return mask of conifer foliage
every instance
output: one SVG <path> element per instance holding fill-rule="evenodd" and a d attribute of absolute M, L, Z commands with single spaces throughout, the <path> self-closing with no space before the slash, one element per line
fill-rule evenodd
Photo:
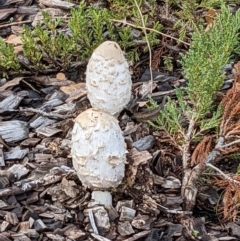
<path fill-rule="evenodd" d="M 169 98 L 165 107 L 156 120 L 152 125 L 161 130 L 165 131 L 174 146 L 178 148 L 182 154 L 183 168 L 182 189 L 181 191 L 185 201 L 185 210 L 192 210 L 195 203 L 197 192 L 197 183 L 203 171 L 209 167 L 221 173 L 223 178 L 235 185 L 240 185 L 239 181 L 229 176 L 214 166 L 216 159 L 224 153 L 230 153 L 238 151 L 240 147 L 238 145 L 240 137 L 240 122 L 238 117 L 240 114 L 240 90 L 236 81 L 233 87 L 227 94 L 222 103 L 217 106 L 215 101 L 218 93 L 223 85 L 224 77 L 222 69 L 229 61 L 233 52 L 237 50 L 238 38 L 238 33 L 240 26 L 240 10 L 233 15 L 228 7 L 222 5 L 221 12 L 216 18 L 213 24 L 213 27 L 206 31 L 201 27 L 201 31 L 192 35 L 192 42 L 187 54 L 182 56 L 181 62 L 187 82 L 187 86 L 180 89 L 176 89 L 176 101 Z M 195 146 L 194 152 L 190 149 Z"/>

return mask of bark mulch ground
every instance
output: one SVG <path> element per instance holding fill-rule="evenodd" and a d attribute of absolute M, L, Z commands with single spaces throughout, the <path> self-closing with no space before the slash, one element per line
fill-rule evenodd
<path fill-rule="evenodd" d="M 72 166 L 70 150 L 71 146 L 71 133 L 74 118 L 83 111 L 91 107 L 87 98 L 84 80 L 84 66 L 75 70 L 72 76 L 77 76 L 82 81 L 74 81 L 69 78 L 60 78 L 57 74 L 20 77 L 16 77 L 9 80 L 0 79 L 0 219 L 0 241 L 19 241 L 52 240 L 56 241 L 85 240 L 97 240 L 101 241 L 114 240 L 132 241 L 137 240 L 151 241 L 218 240 L 227 241 L 240 240 L 240 230 L 239 223 L 235 222 L 221 223 L 216 208 L 221 197 L 221 190 L 203 180 L 199 180 L 199 190 L 196 206 L 193 212 L 184 211 L 182 207 L 183 202 L 180 191 L 182 174 L 180 153 L 168 144 L 162 133 L 150 128 L 146 121 L 154 117 L 156 113 L 146 112 L 133 102 L 119 115 L 119 123 L 122 129 L 127 144 L 128 152 L 125 178 L 120 186 L 112 191 L 113 199 L 113 206 L 104 206 L 98 205 L 91 200 L 91 190 L 82 186 Z M 39 6 L 30 1 L 0 1 L 0 20 L 5 21 L 12 17 L 17 17 L 19 21 L 32 21 L 32 17 L 39 12 Z M 161 105 L 166 95 L 174 99 L 174 88 L 185 85 L 185 80 L 181 78 L 181 73 L 174 76 L 154 71 L 154 91 L 151 97 Z M 135 74 L 135 80 L 133 84 L 133 94 L 141 102 L 147 102 L 140 97 L 144 92 L 144 87 L 149 79 L 149 71 L 146 67 L 148 62 L 143 60 Z M 219 164 L 225 168 L 236 173 L 239 161 L 227 160 Z M 227 78 L 223 87 L 222 91 L 229 89 L 232 83 L 231 64 L 226 66 Z M 0 26 L 0 36 L 7 37 L 13 30 L 11 25 L 3 22 Z"/>

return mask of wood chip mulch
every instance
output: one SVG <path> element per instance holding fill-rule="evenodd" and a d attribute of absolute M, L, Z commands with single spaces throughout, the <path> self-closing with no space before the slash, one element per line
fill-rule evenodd
<path fill-rule="evenodd" d="M 128 161 L 125 178 L 121 186 L 112 191 L 113 199 L 113 206 L 102 206 L 95 203 L 91 199 L 91 191 L 82 186 L 72 166 L 70 150 L 71 146 L 71 132 L 75 117 L 80 113 L 90 107 L 86 94 L 85 83 L 71 81 L 67 78 L 59 80 L 55 75 L 45 76 L 17 77 L 8 81 L 4 78 L 0 79 L 0 241 L 68 241 L 93 240 L 106 241 L 111 240 L 132 241 L 139 240 L 150 241 L 219 240 L 231 241 L 240 240 L 240 228 L 238 223 L 229 222 L 224 226 L 219 224 L 217 215 L 212 206 L 217 204 L 220 195 L 214 186 L 202 185 L 199 192 L 197 207 L 193 213 L 183 211 L 181 206 L 183 202 L 180 191 L 181 183 L 181 159 L 177 151 L 163 143 L 161 133 L 152 130 L 144 120 L 134 118 L 135 111 L 141 111 L 140 106 L 148 100 L 138 101 L 138 110 L 135 102 L 122 112 L 119 119 L 128 148 Z M 32 22 L 39 10 L 39 6 L 32 1 L 22 1 L 0 0 L 0 36 L 6 37 L 19 26 L 7 22 L 3 22 L 14 16 L 14 22 Z M 174 98 L 173 91 L 176 86 L 184 85 L 184 80 L 158 72 L 154 72 L 155 87 L 152 97 L 160 104 L 166 95 Z M 40 0 L 40 4 L 46 7 L 64 10 L 70 9 L 74 4 L 68 2 Z M 144 93 L 144 84 L 150 77 L 147 69 L 140 79 L 132 85 L 134 96 L 138 96 Z M 224 89 L 230 88 L 231 80 L 225 82 Z"/>

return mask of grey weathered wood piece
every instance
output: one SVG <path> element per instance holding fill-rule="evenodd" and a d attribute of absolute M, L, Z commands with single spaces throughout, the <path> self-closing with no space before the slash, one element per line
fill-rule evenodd
<path fill-rule="evenodd" d="M 28 138 L 29 133 L 28 124 L 25 122 L 17 120 L 12 120 L 10 121 L 5 121 L 0 122 L 0 136 L 7 142 L 15 142 L 23 140 L 27 138 Z"/>

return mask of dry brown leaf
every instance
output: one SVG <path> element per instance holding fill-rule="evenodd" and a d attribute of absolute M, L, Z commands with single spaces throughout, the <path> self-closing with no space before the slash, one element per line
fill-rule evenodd
<path fill-rule="evenodd" d="M 22 40 L 20 36 L 17 36 L 13 34 L 12 34 L 7 38 L 6 43 L 12 44 L 16 46 L 17 45 L 21 45 L 22 44 Z"/>
<path fill-rule="evenodd" d="M 207 31 L 213 26 L 213 22 L 216 17 L 218 13 L 216 10 L 212 9 L 211 9 L 209 10 L 208 10 L 205 16 L 205 21 L 206 19 L 207 26 L 205 30 L 206 31 Z"/>
<path fill-rule="evenodd" d="M 72 101 L 81 99 L 82 98 L 87 95 L 87 90 L 85 89 L 82 89 L 75 91 L 71 93 L 69 97 L 67 98 L 65 102 L 68 103 L 72 102 Z"/>
<path fill-rule="evenodd" d="M 32 77 L 32 81 L 33 80 L 37 82 L 42 85 L 49 86 L 66 86 L 72 84 L 74 84 L 74 82 L 69 80 L 60 81 L 55 78 L 52 78 L 48 76 L 35 76 L 37 77 Z"/>
<path fill-rule="evenodd" d="M 160 46 L 160 47 L 154 50 L 152 60 L 152 69 L 156 71 L 158 70 L 158 67 L 160 63 L 162 54 L 163 54 L 164 47 L 162 46 Z"/>
<path fill-rule="evenodd" d="M 14 53 L 18 54 L 19 53 L 23 51 L 23 46 L 21 45 L 19 46 L 14 47 Z"/>
<path fill-rule="evenodd" d="M 82 89 L 83 90 L 85 90 L 86 86 L 86 84 L 84 83 L 79 83 L 75 84 L 72 84 L 65 86 L 60 87 L 60 90 L 65 93 L 67 94 L 71 94 L 76 91 L 78 91 Z"/>
<path fill-rule="evenodd" d="M 240 71 L 239 64 L 238 64 L 234 66 L 235 68 L 235 77 L 232 88 L 228 90 L 227 94 L 225 96 L 222 101 L 222 104 L 224 108 L 221 125 L 220 124 L 221 135 L 222 135 L 229 139 L 231 136 L 238 135 L 240 134 L 239 118 L 240 112 L 240 74 L 239 76 Z"/>
<path fill-rule="evenodd" d="M 199 163 L 203 163 L 204 161 L 211 149 L 213 141 L 213 137 L 211 136 L 205 136 L 201 142 L 199 143 L 198 144 L 194 150 L 194 151 L 191 157 L 191 164 L 192 166 L 197 164 Z"/>

